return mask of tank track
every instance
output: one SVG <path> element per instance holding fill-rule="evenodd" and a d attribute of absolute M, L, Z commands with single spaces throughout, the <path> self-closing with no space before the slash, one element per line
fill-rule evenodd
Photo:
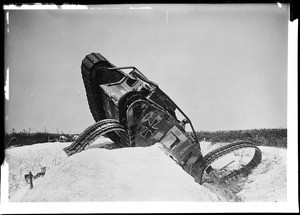
<path fill-rule="evenodd" d="M 82 77 L 84 84 L 86 92 L 87 99 L 88 101 L 88 105 L 93 117 L 96 122 L 100 120 L 106 119 L 105 113 L 103 109 L 101 94 L 100 88 L 95 80 L 95 74 L 93 74 L 95 69 L 101 67 L 115 67 L 115 65 L 114 65 L 108 61 L 108 60 L 98 53 L 91 53 L 84 58 L 82 62 L 81 69 Z M 110 132 L 110 133 L 106 135 L 110 139 L 117 144 L 121 146 L 127 143 L 124 139 L 120 139 L 118 135 L 114 132 Z"/>
<path fill-rule="evenodd" d="M 260 149 L 251 142 L 247 141 L 237 141 L 224 146 L 223 146 L 214 150 L 210 152 L 204 156 L 204 170 L 207 170 L 208 174 L 209 173 L 214 170 L 211 166 L 212 162 L 213 163 L 218 159 L 219 159 L 227 154 L 240 149 L 245 148 L 253 148 L 255 149 L 255 153 L 253 157 L 248 164 L 245 165 L 241 168 L 232 172 L 220 179 L 221 182 L 225 182 L 229 180 L 234 179 L 242 175 L 246 176 L 251 173 L 252 170 L 257 166 L 258 166 L 261 161 L 262 157 L 262 153 L 261 153 Z"/>
<path fill-rule="evenodd" d="M 97 86 L 93 77 L 91 77 L 91 73 L 95 67 L 95 66 L 99 66 L 116 67 L 112 64 L 106 59 L 101 55 L 98 53 L 91 53 L 84 58 L 82 62 L 81 69 L 82 77 L 84 84 L 88 101 L 89 107 L 93 117 L 96 122 L 98 121 L 106 118 L 104 112 L 105 111 L 101 112 L 98 110 L 102 110 L 100 91 Z"/>
<path fill-rule="evenodd" d="M 72 154 L 78 153 L 88 148 L 91 143 L 101 136 L 111 132 L 118 132 L 118 135 L 122 136 L 125 139 L 129 140 L 128 135 L 123 125 L 121 125 L 118 121 L 111 119 L 107 119 L 97 122 L 89 127 L 83 132 L 81 134 L 70 146 L 66 147 L 63 149 L 66 153 L 69 156 L 74 155 Z"/>

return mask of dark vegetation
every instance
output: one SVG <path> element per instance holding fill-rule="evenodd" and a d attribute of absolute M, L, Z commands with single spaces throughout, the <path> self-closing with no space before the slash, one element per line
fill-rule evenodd
<path fill-rule="evenodd" d="M 221 131 L 208 132 L 206 131 L 197 131 L 196 133 L 199 140 L 200 141 L 208 141 L 213 143 L 222 142 L 231 142 L 239 140 L 247 140 L 252 142 L 259 146 L 271 146 L 282 147 L 286 148 L 287 146 L 287 129 L 283 129 L 279 128 L 281 129 L 259 129 L 243 130 Z"/>
<path fill-rule="evenodd" d="M 204 131 L 196 131 L 199 141 L 208 141 L 213 143 L 222 142 L 232 142 L 238 140 L 247 140 L 253 142 L 259 146 L 266 146 L 287 147 L 287 129 L 254 129 L 250 130 L 244 130 L 222 131 L 216 131 L 212 132 Z M 5 133 L 5 149 L 12 146 L 16 146 L 31 145 L 37 143 L 41 143 L 58 141 L 63 142 L 70 142 L 74 141 L 73 137 L 78 134 L 51 133 L 45 132 L 47 131 L 33 133 L 24 130 L 21 132 L 17 132 L 13 131 L 10 133 Z"/>
<path fill-rule="evenodd" d="M 41 132 L 35 132 L 33 133 L 29 131 L 24 130 L 20 132 L 15 132 L 14 130 L 10 133 L 6 133 L 5 131 L 5 148 L 7 148 L 13 146 L 18 146 L 31 145 L 36 143 L 55 142 L 57 141 L 62 142 L 73 142 L 73 137 L 77 134 L 65 134 L 61 132 L 62 133 L 48 133 L 47 131 Z"/>

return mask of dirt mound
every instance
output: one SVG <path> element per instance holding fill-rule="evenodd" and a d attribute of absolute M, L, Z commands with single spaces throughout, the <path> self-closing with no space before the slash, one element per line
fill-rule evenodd
<path fill-rule="evenodd" d="M 193 178 L 182 170 L 175 162 L 162 151 L 159 144 L 148 147 L 139 147 L 110 150 L 99 147 L 112 142 L 104 138 L 98 140 L 87 150 L 69 157 L 64 153 L 63 148 L 71 143 L 53 142 L 13 148 L 6 150 L 6 159 L 9 165 L 9 193 L 10 201 L 23 202 L 44 202 L 97 201 L 101 202 L 110 201 L 196 201 L 200 202 L 219 201 L 267 201 L 271 202 L 286 201 L 287 192 L 286 183 L 286 149 L 270 147 L 260 147 L 263 154 L 262 163 L 246 178 L 241 178 L 228 186 L 218 185 L 208 181 L 201 186 L 194 182 Z M 34 188 L 30 190 L 24 179 L 24 175 L 31 171 L 35 174 L 43 167 L 47 168 L 45 176 L 34 181 Z M 207 142 L 201 142 L 203 155 L 219 145 L 213 145 Z M 247 158 L 247 153 L 242 152 L 245 158 Z M 230 156 L 239 156 L 239 154 L 234 154 Z M 232 159 L 229 155 L 228 162 Z M 240 165 L 236 163 L 231 165 Z"/>
<path fill-rule="evenodd" d="M 8 150 L 8 164 L 17 159 L 33 163 L 39 156 L 43 156 L 43 159 L 39 160 L 41 166 L 47 166 L 47 171 L 45 176 L 34 183 L 34 188 L 14 198 L 16 194 L 12 195 L 11 200 L 16 201 L 29 202 L 52 201 L 113 201 L 217 201 L 224 200 L 205 187 L 195 183 L 193 178 L 187 174 L 170 158 L 163 152 L 158 144 L 148 147 L 127 148 L 112 150 L 103 149 L 91 147 L 91 148 L 68 158 L 61 149 L 67 145 L 67 143 L 47 143 L 27 147 L 16 148 Z M 52 159 L 48 159 L 45 155 L 52 155 Z M 17 171 L 17 169 L 11 171 Z"/>

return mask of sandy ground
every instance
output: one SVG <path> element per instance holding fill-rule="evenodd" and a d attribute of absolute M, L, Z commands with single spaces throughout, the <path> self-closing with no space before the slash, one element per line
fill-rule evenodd
<path fill-rule="evenodd" d="M 205 202 L 232 201 L 255 202 L 274 202 L 287 201 L 286 153 L 286 149 L 270 147 L 260 147 L 263 157 L 262 162 L 248 178 L 243 179 L 238 190 L 233 191 L 230 187 L 225 188 L 206 182 L 202 186 L 194 182 L 193 178 L 182 170 L 173 160 L 166 156 L 158 143 L 150 147 L 141 147 L 110 150 L 97 147 L 108 142 L 104 137 L 95 141 L 89 149 L 68 158 L 62 149 L 71 144 L 58 142 L 38 144 L 27 146 L 6 149 L 6 159 L 9 165 L 9 202 L 89 202 L 93 201 L 104 202 L 127 201 L 172 201 Z M 35 174 L 43 167 L 47 168 L 46 175 L 34 181 L 34 188 L 30 189 L 25 182 L 24 175 L 31 171 Z M 217 146 L 207 142 L 200 142 L 203 155 Z M 227 157 L 229 161 L 242 154 L 245 161 L 251 157 L 251 152 L 242 151 Z M 230 165 L 232 169 L 241 162 L 236 162 Z"/>

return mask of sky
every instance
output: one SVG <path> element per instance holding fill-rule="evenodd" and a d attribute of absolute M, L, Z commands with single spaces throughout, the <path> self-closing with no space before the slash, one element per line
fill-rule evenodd
<path fill-rule="evenodd" d="M 9 132 L 26 130 L 71 133 L 80 133 L 94 122 L 89 110 L 80 68 L 83 58 L 92 52 L 100 53 L 116 66 L 135 66 L 147 77 L 158 84 L 188 116 L 192 120 L 195 130 L 209 131 L 272 128 L 287 128 L 287 49 L 289 11 L 287 4 L 280 7 L 276 4 L 216 4 L 174 5 L 145 5 L 141 8 L 133 8 L 129 5 L 97 5 L 96 9 L 80 10 L 5 10 L 6 23 L 5 36 L 5 78 L 9 83 L 9 100 L 5 99 L 5 130 Z"/>

